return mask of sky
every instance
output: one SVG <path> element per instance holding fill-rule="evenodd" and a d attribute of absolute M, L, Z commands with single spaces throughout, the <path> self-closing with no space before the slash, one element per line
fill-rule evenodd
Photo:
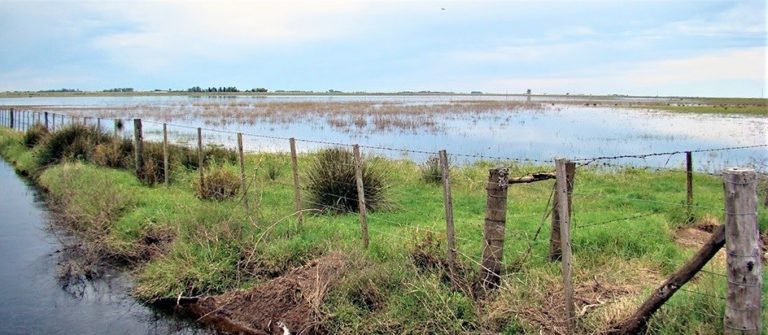
<path fill-rule="evenodd" d="M 240 90 L 261 87 L 271 90 L 356 91 L 380 92 L 419 91 L 522 93 L 528 89 L 541 94 L 626 94 L 633 95 L 766 97 L 767 8 L 765 0 L 727 1 L 580 1 L 339 1 L 335 0 L 241 1 L 216 0 L 200 1 L 16 1 L 0 0 L 0 91 L 43 90 L 65 88 L 92 90 L 127 87 L 143 90 L 236 85 Z"/>

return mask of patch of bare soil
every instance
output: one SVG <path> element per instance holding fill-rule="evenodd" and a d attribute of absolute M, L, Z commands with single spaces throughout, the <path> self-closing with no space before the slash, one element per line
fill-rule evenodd
<path fill-rule="evenodd" d="M 287 331 L 291 334 L 323 334 L 327 332 L 321 326 L 322 315 L 320 307 L 329 288 L 336 283 L 346 268 L 347 260 L 343 254 L 332 254 L 314 260 L 299 268 L 250 290 L 230 292 L 221 295 L 198 298 L 194 303 L 187 305 L 186 309 L 202 321 L 221 331 L 239 334 L 283 334 Z"/>
<path fill-rule="evenodd" d="M 721 223 L 715 217 L 705 216 L 698 221 L 695 225 L 678 229 L 675 233 L 674 238 L 677 243 L 686 248 L 699 248 L 705 244 L 710 239 L 712 234 Z"/>

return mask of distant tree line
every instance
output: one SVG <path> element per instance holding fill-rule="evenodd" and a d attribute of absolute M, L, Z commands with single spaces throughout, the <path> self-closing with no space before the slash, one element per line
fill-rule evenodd
<path fill-rule="evenodd" d="M 78 89 L 74 89 L 60 88 L 62 89 L 45 90 L 41 90 L 37 92 L 45 93 L 49 93 L 66 92 L 80 92 L 82 91 Z"/>
<path fill-rule="evenodd" d="M 134 92 L 134 89 L 132 88 L 110 88 L 112 89 L 106 89 L 102 91 L 104 92 Z"/>
<path fill-rule="evenodd" d="M 187 92 L 201 93 L 203 92 L 207 93 L 234 92 L 242 92 L 238 88 L 233 86 L 231 87 L 214 87 L 202 88 L 198 86 L 193 87 L 189 88 L 188 87 Z M 264 93 L 268 92 L 268 89 L 264 88 L 255 88 L 253 89 L 245 90 L 245 92 L 253 92 Z"/>

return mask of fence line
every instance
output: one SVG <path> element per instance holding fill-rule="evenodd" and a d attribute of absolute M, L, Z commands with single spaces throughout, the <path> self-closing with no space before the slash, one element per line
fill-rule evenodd
<path fill-rule="evenodd" d="M 691 204 L 690 163 L 688 170 L 688 201 L 680 203 L 609 195 L 605 193 L 586 193 L 567 190 L 566 183 L 572 188 L 573 179 L 565 182 L 565 160 L 558 159 L 558 179 L 546 205 L 543 213 L 506 215 L 507 170 L 502 168 L 491 171 L 498 174 L 498 189 L 491 192 L 497 183 L 495 175 L 489 176 L 488 185 L 486 221 L 482 261 L 478 262 L 455 247 L 449 247 L 448 254 L 455 253 L 477 264 L 486 281 L 496 283 L 486 288 L 498 287 L 502 274 L 503 241 L 509 236 L 524 236 L 527 240 L 527 249 L 518 253 L 522 265 L 529 259 L 547 218 L 553 213 L 554 206 L 559 206 L 561 218 L 559 222 L 563 255 L 563 276 L 565 291 L 565 320 L 573 323 L 577 320 L 573 308 L 573 287 L 571 279 L 570 231 L 579 228 L 584 228 L 664 214 L 656 211 L 581 225 L 570 225 L 572 208 L 571 203 L 564 195 L 603 199 L 617 199 L 629 202 L 639 202 L 663 204 L 671 208 L 679 207 L 689 209 L 696 208 L 724 212 L 725 208 L 715 208 Z M 223 134 L 254 137 L 263 139 L 284 141 L 286 146 L 291 142 L 291 152 L 295 152 L 294 143 L 310 143 L 341 147 L 351 147 L 355 149 L 356 159 L 354 163 L 343 163 L 348 167 L 355 167 L 357 174 L 357 181 L 341 181 L 342 186 L 357 186 L 357 194 L 340 195 L 327 193 L 321 194 L 341 199 L 359 202 L 361 224 L 367 220 L 387 223 L 396 228 L 408 228 L 426 231 L 439 235 L 447 232 L 427 228 L 418 224 L 413 225 L 384 218 L 378 215 L 365 215 L 366 205 L 360 172 L 361 168 L 358 148 L 436 155 L 436 152 L 341 143 L 337 142 L 306 140 L 236 132 L 224 130 L 146 121 L 151 124 L 162 125 L 165 131 L 167 126 L 197 130 L 198 169 L 200 174 L 200 186 L 205 182 L 205 165 L 202 142 L 203 131 Z M 759 145 L 628 155 L 607 156 L 577 159 L 570 162 L 586 162 L 579 165 L 586 166 L 593 162 L 629 158 L 645 158 L 655 156 L 672 156 L 685 153 L 690 159 L 690 152 L 706 152 L 768 147 L 767 145 Z M 3 124 L 22 131 L 27 130 L 40 120 L 41 115 L 11 110 L 9 114 L 0 110 L 0 115 L 5 114 L 0 120 Z M 151 156 L 145 157 L 141 150 L 144 138 L 140 119 L 135 119 L 134 128 L 136 175 L 141 176 L 145 159 L 157 164 L 159 160 Z M 506 219 L 527 217 L 542 217 L 531 238 L 530 231 L 505 229 Z M 319 203 L 308 197 L 302 199 L 296 196 L 296 212 L 305 204 L 315 205 L 324 210 L 339 212 L 349 212 L 348 208 Z M 484 158 L 521 162 L 549 163 L 553 161 L 455 153 L 444 155 L 448 157 L 461 157 Z M 291 185 L 277 181 L 272 182 L 301 191 L 310 191 L 308 187 L 297 180 Z M 51 113 L 51 128 L 61 127 L 66 123 L 62 114 L 60 123 L 56 124 L 56 113 Z M 371 225 L 373 231 L 401 238 L 405 236 L 384 231 L 384 227 Z M 101 132 L 101 120 L 84 117 L 81 123 L 87 125 L 95 123 Z M 726 298 L 680 287 L 681 291 L 722 299 Z M 497 213 L 490 207 L 503 196 L 498 192 L 504 192 L 501 210 Z M 364 248 L 368 245 L 367 225 L 361 226 Z M 727 275 L 701 269 L 697 272 L 726 278 Z M 455 238 L 470 245 L 478 240 L 456 236 Z M 69 124 L 79 124 L 79 118 L 68 116 Z M 167 164 L 163 164 L 163 171 L 167 179 L 170 171 L 166 171 Z M 556 205 L 553 200 L 556 193 L 559 197 Z M 438 218 L 427 213 L 424 217 Z M 124 126 L 120 134 L 125 135 L 126 130 Z M 241 170 L 244 157 L 240 155 Z M 575 329 L 575 325 L 571 323 L 569 330 Z M 741 213 L 738 215 L 753 215 L 753 213 Z M 503 234 L 491 235 L 498 230 Z M 243 194 L 247 188 L 243 185 Z M 489 228 L 489 222 L 495 226 Z M 167 133 L 163 131 L 164 139 Z M 243 201 L 247 201 L 244 194 Z"/>

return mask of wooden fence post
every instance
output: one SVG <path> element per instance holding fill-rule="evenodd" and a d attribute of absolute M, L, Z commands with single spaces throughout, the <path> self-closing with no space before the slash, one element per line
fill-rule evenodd
<path fill-rule="evenodd" d="M 48 112 L 44 112 L 44 125 L 47 130 L 49 127 L 49 114 Z"/>
<path fill-rule="evenodd" d="M 15 123 L 14 116 L 14 109 L 12 108 L 11 107 L 9 112 L 10 122 L 10 128 L 13 129 L 14 129 L 15 125 L 13 124 Z"/>
<path fill-rule="evenodd" d="M 168 186 L 169 182 L 170 167 L 169 166 L 169 157 L 167 129 L 167 124 L 163 122 L 163 168 L 164 182 L 165 186 Z"/>
<path fill-rule="evenodd" d="M 489 170 L 489 180 L 486 188 L 487 192 L 487 200 L 486 213 L 484 225 L 484 244 L 481 263 L 481 279 L 484 288 L 495 288 L 499 286 L 502 266 L 507 204 L 508 174 L 508 168 L 496 168 Z"/>
<path fill-rule="evenodd" d="M 692 204 L 693 206 L 693 173 L 692 152 L 686 150 L 686 184 L 687 196 L 686 200 L 687 208 L 687 220 L 689 223 L 693 221 Z"/>
<path fill-rule="evenodd" d="M 101 118 L 97 118 L 97 124 L 96 124 L 98 132 L 101 133 Z"/>
<path fill-rule="evenodd" d="M 298 171 L 297 153 L 296 149 L 295 138 L 290 138 L 289 140 L 291 156 L 292 171 L 294 183 L 295 203 L 295 207 L 297 214 L 298 225 L 301 226 L 303 225 L 303 216 L 301 200 L 300 183 Z M 367 232 L 367 226 L 366 229 Z"/>
<path fill-rule="evenodd" d="M 199 181 L 200 189 L 204 189 L 205 182 L 204 179 L 204 155 L 202 141 L 202 132 L 201 128 L 197 128 L 198 158 Z"/>
<path fill-rule="evenodd" d="M 453 218 L 452 197 L 450 185 L 450 181 L 449 164 L 446 150 L 439 150 L 439 156 L 440 166 L 442 174 L 444 193 L 444 202 L 446 226 L 447 251 L 449 270 L 452 283 L 455 284 L 455 277 L 456 273 L 455 266 L 457 249 L 456 251 L 454 224 Z"/>
<path fill-rule="evenodd" d="M 360 221 L 362 238 L 363 242 L 363 246 L 366 250 L 369 244 L 369 240 L 367 222 L 367 213 L 364 188 L 362 174 L 362 162 L 359 149 L 359 145 L 355 144 L 353 147 L 355 166 L 355 174 L 358 196 L 359 219 Z"/>
<path fill-rule="evenodd" d="M 751 169 L 731 168 L 723 172 L 725 207 L 725 226 L 727 273 L 728 289 L 724 322 L 724 334 L 759 334 L 761 330 L 761 307 L 762 269 L 760 239 L 757 222 L 757 174 Z"/>
<path fill-rule="evenodd" d="M 559 203 L 559 198 L 556 193 L 553 197 L 552 207 L 551 222 L 550 245 L 549 259 L 552 261 L 558 261 L 562 259 L 561 238 L 561 234 L 560 230 L 561 224 L 561 213 Z M 568 198 L 568 207 L 570 211 L 572 207 L 572 195 L 574 184 L 576 169 L 576 163 L 568 161 L 565 165 L 566 173 L 566 179 Z M 570 219 L 571 211 L 567 214 Z"/>
<path fill-rule="evenodd" d="M 134 119 L 134 129 L 135 151 L 135 167 L 136 175 L 140 180 L 144 180 L 143 171 L 144 164 L 143 153 L 143 139 L 142 124 L 141 119 Z"/>
<path fill-rule="evenodd" d="M 555 160 L 556 166 L 556 195 L 558 199 L 560 218 L 560 235 L 562 258 L 562 271 L 564 287 L 564 295 L 565 317 L 567 321 L 568 333 L 573 333 L 575 329 L 576 321 L 573 301 L 572 270 L 570 233 L 570 209 L 567 172 L 567 165 L 569 161 L 563 158 L 559 158 Z"/>
<path fill-rule="evenodd" d="M 113 135 L 117 141 L 119 139 L 118 134 L 120 121 L 118 119 L 114 119 L 113 122 Z"/>
<path fill-rule="evenodd" d="M 245 175 L 244 159 L 244 155 L 243 140 L 242 133 L 238 132 L 237 135 L 237 142 L 239 157 L 240 176 L 244 209 L 247 211 L 249 211 L 247 195 L 247 181 Z"/>
<path fill-rule="evenodd" d="M 53 113 L 50 115 L 52 116 L 51 121 L 52 121 L 51 125 L 51 129 L 55 131 L 56 129 L 56 115 L 57 114 Z"/>

